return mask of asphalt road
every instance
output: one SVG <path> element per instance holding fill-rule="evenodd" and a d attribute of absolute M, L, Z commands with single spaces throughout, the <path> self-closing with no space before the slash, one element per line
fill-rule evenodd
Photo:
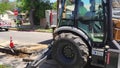
<path fill-rule="evenodd" d="M 3 31 L 5 32 L 1 31 L 0 34 L 0 42 L 3 41 L 9 41 L 10 40 L 10 36 L 11 36 L 13 41 L 16 41 L 27 44 L 33 43 L 34 44 L 41 44 L 39 43 L 45 44 L 49 44 L 52 39 L 52 33 L 48 33 L 38 32 L 32 32 L 18 31 Z"/>

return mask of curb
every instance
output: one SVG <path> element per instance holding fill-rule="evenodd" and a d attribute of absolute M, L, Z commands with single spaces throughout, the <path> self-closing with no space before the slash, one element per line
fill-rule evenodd
<path fill-rule="evenodd" d="M 41 32 L 52 33 L 52 29 L 51 31 L 43 30 L 19 30 L 16 28 L 9 28 L 9 30 L 20 31 L 30 31 L 37 32 Z"/>

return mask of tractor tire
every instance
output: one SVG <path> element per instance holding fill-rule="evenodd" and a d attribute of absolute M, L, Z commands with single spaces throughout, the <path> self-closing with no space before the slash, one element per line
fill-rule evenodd
<path fill-rule="evenodd" d="M 61 33 L 61 34 L 55 37 L 55 41 L 53 42 L 52 53 L 52 58 L 58 62 L 56 63 L 59 63 L 62 67 L 63 68 L 83 68 L 87 62 L 88 56 L 89 56 L 88 49 L 87 45 L 85 43 L 80 37 L 75 35 L 71 33 Z"/>

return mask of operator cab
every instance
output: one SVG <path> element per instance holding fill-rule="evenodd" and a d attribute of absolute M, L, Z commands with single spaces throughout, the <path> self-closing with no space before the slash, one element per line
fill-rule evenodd
<path fill-rule="evenodd" d="M 106 9 L 105 5 L 102 5 L 106 3 L 106 1 L 104 0 L 62 0 L 63 2 L 64 3 L 60 6 L 59 4 L 59 7 L 62 7 L 58 9 L 60 10 L 60 13 L 58 14 L 59 18 L 61 18 L 58 23 L 59 25 L 59 27 L 67 26 L 74 27 L 82 31 L 94 42 L 103 42 L 104 36 L 105 36 L 104 33 L 105 32 L 104 27 L 106 26 L 104 26 L 106 17 L 105 14 L 106 16 L 105 7 Z"/>

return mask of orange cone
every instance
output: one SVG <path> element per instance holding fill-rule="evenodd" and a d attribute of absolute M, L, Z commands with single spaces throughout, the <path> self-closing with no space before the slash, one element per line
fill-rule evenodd
<path fill-rule="evenodd" d="M 10 46 L 9 44 L 10 48 L 14 48 L 14 44 L 12 40 L 12 37 L 10 37 Z"/>

